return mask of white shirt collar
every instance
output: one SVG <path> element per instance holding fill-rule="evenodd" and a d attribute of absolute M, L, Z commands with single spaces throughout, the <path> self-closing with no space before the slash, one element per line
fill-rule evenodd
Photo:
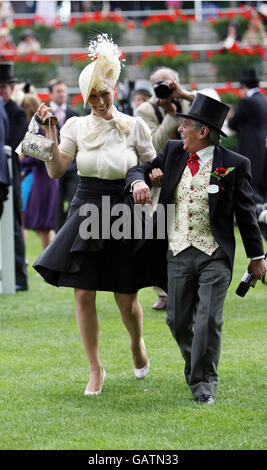
<path fill-rule="evenodd" d="M 201 165 L 205 164 L 208 160 L 212 159 L 214 154 L 214 150 L 215 146 L 214 145 L 210 145 L 210 146 L 204 148 L 196 152 L 199 157 L 199 161 L 200 165 Z"/>
<path fill-rule="evenodd" d="M 247 97 L 250 97 L 255 93 L 260 91 L 259 87 L 254 87 L 256 88 L 249 89 L 249 91 L 247 93 Z"/>

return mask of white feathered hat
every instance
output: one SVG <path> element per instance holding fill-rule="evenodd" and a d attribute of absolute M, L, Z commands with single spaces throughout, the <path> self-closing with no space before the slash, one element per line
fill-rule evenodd
<path fill-rule="evenodd" d="M 86 106 L 90 93 L 93 87 L 96 91 L 101 91 L 115 86 L 120 74 L 121 68 L 121 63 L 119 59 L 121 54 L 118 47 L 107 34 L 99 34 L 96 40 L 90 41 L 88 49 L 88 55 L 93 61 L 84 68 L 80 74 L 79 79 L 79 85 L 84 103 L 84 107 Z"/>

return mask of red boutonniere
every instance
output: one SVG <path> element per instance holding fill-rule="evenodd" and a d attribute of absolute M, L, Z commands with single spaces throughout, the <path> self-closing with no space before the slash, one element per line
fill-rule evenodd
<path fill-rule="evenodd" d="M 217 167 L 215 171 L 211 173 L 211 175 L 220 181 L 220 179 L 228 174 L 233 170 L 236 168 L 234 167 L 230 167 L 226 169 L 223 167 Z"/>

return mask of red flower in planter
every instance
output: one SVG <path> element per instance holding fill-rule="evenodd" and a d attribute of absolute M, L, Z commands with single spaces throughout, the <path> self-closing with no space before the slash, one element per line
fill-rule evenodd
<path fill-rule="evenodd" d="M 72 28 L 74 27 L 76 22 L 76 18 L 72 17 L 71 16 L 68 22 L 68 26 L 71 28 Z"/>
<path fill-rule="evenodd" d="M 29 19 L 17 18 L 13 20 L 13 23 L 17 26 L 30 26 L 34 23 L 34 19 L 33 18 Z"/>
<path fill-rule="evenodd" d="M 151 23 L 149 19 L 146 19 L 142 21 L 142 26 L 146 27 L 145 28 L 149 27 Z"/>
<path fill-rule="evenodd" d="M 71 55 L 70 53 L 69 59 L 70 57 L 70 62 L 72 62 L 76 60 L 78 60 L 82 61 L 88 59 L 88 54 L 86 53 L 72 53 Z"/>
<path fill-rule="evenodd" d="M 127 25 L 127 29 L 131 30 L 135 28 L 136 27 L 136 23 L 133 21 L 128 21 L 126 27 Z"/>
<path fill-rule="evenodd" d="M 206 54 L 208 58 L 212 58 L 214 56 L 214 52 L 212 51 L 206 51 Z"/>

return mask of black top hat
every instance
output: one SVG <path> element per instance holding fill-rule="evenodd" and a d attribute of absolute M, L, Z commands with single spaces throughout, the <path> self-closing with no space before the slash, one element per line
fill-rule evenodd
<path fill-rule="evenodd" d="M 187 114 L 176 113 L 180 116 L 184 117 L 201 122 L 208 127 L 212 128 L 222 135 L 226 137 L 228 136 L 221 130 L 223 123 L 230 108 L 223 103 L 210 97 L 200 93 L 196 93 L 196 95 L 189 109 Z"/>
<path fill-rule="evenodd" d="M 253 69 L 248 69 L 243 71 L 240 78 L 240 83 L 242 83 L 259 82 L 259 78 L 257 75 L 256 70 L 252 68 Z"/>
<path fill-rule="evenodd" d="M 17 79 L 13 77 L 13 62 L 1 62 L 0 65 L 0 82 L 9 83 L 13 83 L 17 81 Z"/>

